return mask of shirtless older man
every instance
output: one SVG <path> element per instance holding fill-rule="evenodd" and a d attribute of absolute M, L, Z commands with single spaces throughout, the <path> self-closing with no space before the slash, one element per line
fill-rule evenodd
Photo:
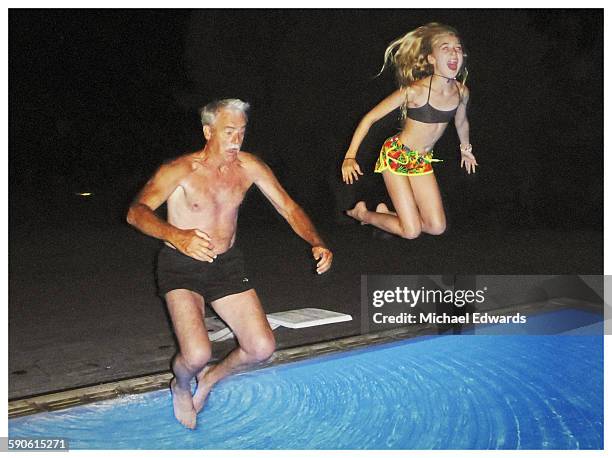
<path fill-rule="evenodd" d="M 179 351 L 172 362 L 174 377 L 171 384 L 175 417 L 188 428 L 195 428 L 197 413 L 202 409 L 209 391 L 218 380 L 241 368 L 268 359 L 274 351 L 275 340 L 255 290 L 248 285 L 241 253 L 234 246 L 239 206 L 251 184 L 256 185 L 301 238 L 311 245 L 317 273 L 322 274 L 331 267 L 333 257 L 306 214 L 291 198 L 279 183 L 270 168 L 256 156 L 240 150 L 246 130 L 248 104 L 238 99 L 226 99 L 208 104 L 200 111 L 206 145 L 202 150 L 181 156 L 161 166 L 144 187 L 130 207 L 127 218 L 128 222 L 147 235 L 163 240 L 165 244 L 159 253 L 157 270 L 159 291 L 165 298 L 179 345 Z M 206 367 L 211 355 L 211 346 L 203 319 L 205 299 L 231 328 L 240 344 L 219 364 Z M 168 221 L 158 218 L 154 212 L 165 201 L 168 208 Z M 192 397 L 190 383 L 196 376 L 197 388 Z"/>

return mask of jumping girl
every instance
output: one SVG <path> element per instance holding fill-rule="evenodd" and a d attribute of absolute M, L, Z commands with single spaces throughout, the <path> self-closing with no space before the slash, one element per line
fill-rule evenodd
<path fill-rule="evenodd" d="M 362 200 L 346 213 L 364 224 L 371 224 L 383 230 L 407 239 L 417 238 L 422 232 L 435 235 L 443 233 L 446 227 L 446 218 L 432 163 L 441 161 L 434 158 L 433 148 L 453 117 L 460 142 L 461 164 L 469 174 L 475 172 L 477 164 L 469 139 L 469 125 L 466 111 L 469 95 L 468 89 L 464 84 L 467 73 L 461 39 L 455 29 L 438 23 L 429 23 L 414 30 L 394 41 L 386 48 L 383 69 L 389 64 L 395 67 L 399 89 L 383 100 L 363 117 L 356 129 L 342 165 L 342 179 L 347 184 L 351 184 L 363 174 L 355 158 L 360 145 L 372 125 L 400 106 L 404 123 L 402 131 L 384 142 L 375 169 L 375 173 L 381 173 L 396 212 L 390 211 L 384 203 L 377 204 L 376 211 L 369 211 Z M 457 81 L 458 75 L 463 75 L 463 84 Z"/>

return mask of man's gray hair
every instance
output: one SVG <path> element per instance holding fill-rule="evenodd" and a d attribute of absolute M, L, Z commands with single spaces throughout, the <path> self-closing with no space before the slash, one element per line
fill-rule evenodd
<path fill-rule="evenodd" d="M 220 100 L 216 100 L 208 104 L 200 109 L 200 114 L 202 126 L 211 125 L 214 123 L 218 112 L 223 109 L 227 109 L 241 111 L 248 120 L 247 112 L 250 107 L 249 103 L 243 101 L 239 99 L 224 99 Z"/>

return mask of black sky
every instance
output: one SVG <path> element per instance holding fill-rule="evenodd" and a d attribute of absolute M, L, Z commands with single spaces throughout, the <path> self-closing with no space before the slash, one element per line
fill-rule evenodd
<path fill-rule="evenodd" d="M 471 140 L 481 167 L 477 176 L 467 178 L 458 168 L 456 133 L 451 125 L 435 149 L 445 161 L 437 175 L 448 205 L 458 213 L 495 211 L 511 224 L 574 227 L 601 227 L 603 198 L 603 10 L 88 10 L 9 10 L 9 166 L 11 202 L 44 189 L 109 186 L 131 194 L 162 161 L 203 145 L 196 108 L 214 98 L 241 97 L 253 105 L 245 147 L 265 158 L 288 189 L 310 210 L 323 201 L 322 212 L 333 212 L 340 191 L 338 165 L 360 117 L 395 88 L 390 73 L 374 78 L 381 65 L 384 48 L 394 38 L 419 25 L 434 20 L 452 25 L 460 31 L 468 51 Z M 381 141 L 399 125 L 394 114 L 374 128 L 364 144 L 359 158 L 369 170 Z M 372 174 L 354 192 L 370 194 L 382 191 L 380 183 Z"/>

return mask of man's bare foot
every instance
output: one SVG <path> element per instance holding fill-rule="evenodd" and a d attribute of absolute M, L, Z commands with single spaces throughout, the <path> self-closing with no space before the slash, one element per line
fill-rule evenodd
<path fill-rule="evenodd" d="M 366 212 L 367 212 L 367 208 L 365 202 L 363 201 L 359 201 L 355 206 L 354 208 L 346 211 L 347 215 L 352 217 L 357 220 L 361 222 L 362 225 L 368 224 L 363 221 L 363 217 Z"/>
<path fill-rule="evenodd" d="M 389 214 L 397 216 L 397 213 L 390 211 L 386 204 L 381 202 L 376 207 L 376 212 L 379 213 Z"/>
<path fill-rule="evenodd" d="M 170 384 L 172 395 L 175 416 L 177 420 L 187 428 L 194 429 L 196 425 L 196 412 L 194 408 L 191 393 L 189 389 L 183 389 L 177 386 L 176 378 L 173 378 Z"/>
<path fill-rule="evenodd" d="M 207 365 L 197 376 L 197 387 L 195 393 L 193 397 L 193 405 L 196 413 L 199 413 L 202 409 L 209 393 L 212 388 L 212 385 L 208 384 L 205 379 L 206 374 L 214 365 Z"/>

